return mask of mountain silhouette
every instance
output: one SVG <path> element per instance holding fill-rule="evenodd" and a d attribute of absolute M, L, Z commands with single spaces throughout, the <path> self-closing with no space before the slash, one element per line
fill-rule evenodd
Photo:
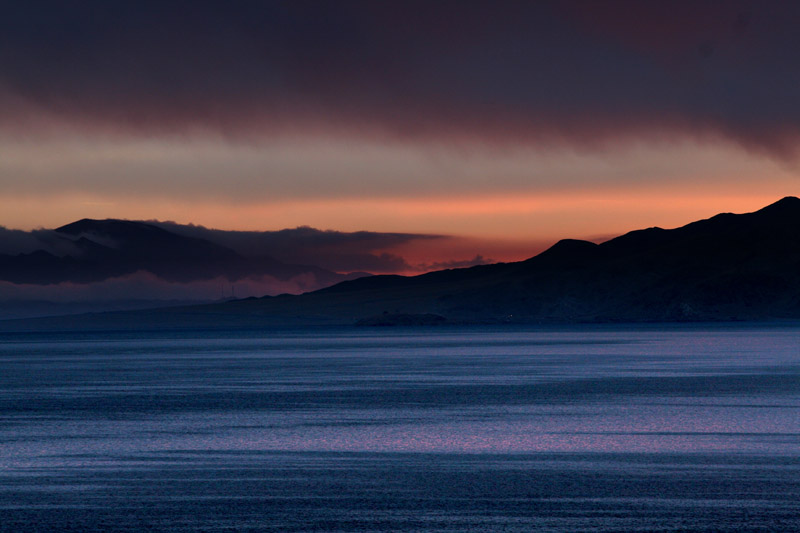
<path fill-rule="evenodd" d="M 280 280 L 287 280 L 300 275 L 313 276 L 316 287 L 329 285 L 349 278 L 315 266 L 286 264 L 267 256 L 245 257 L 230 249 L 203 239 L 179 235 L 145 222 L 110 219 L 104 220 L 83 219 L 53 230 L 53 239 L 58 240 L 58 247 L 68 251 L 60 256 L 45 250 L 13 255 L 0 254 L 0 280 L 18 283 L 45 285 L 65 282 L 82 283 L 96 282 L 140 272 L 148 272 L 166 281 L 183 282 L 206 280 L 222 277 L 235 281 L 240 279 L 267 275 Z"/>
<path fill-rule="evenodd" d="M 393 275 L 372 276 L 346 281 L 313 292 L 238 300 L 223 303 L 67 317 L 40 318 L 32 322 L 3 321 L 0 330 L 99 328 L 229 328 L 305 326 L 313 325 L 428 326 L 450 323 L 481 324 L 519 323 L 524 324 L 641 322 L 800 320 L 800 200 L 790 196 L 751 214 L 722 214 L 675 229 L 650 228 L 630 232 L 601 244 L 565 239 L 538 255 L 523 261 L 437 271 L 413 277 Z M 112 253 L 99 240 L 123 241 L 121 230 L 135 242 L 150 228 L 131 227 L 105 221 L 80 222 L 63 230 L 90 255 Z M 239 260 L 228 251 L 200 242 L 180 241 L 186 255 L 218 257 L 221 262 Z M 167 264 L 173 251 L 160 252 L 173 237 L 156 233 L 154 239 L 165 239 L 155 251 L 139 250 L 135 257 L 149 257 L 158 265 Z M 52 259 L 38 252 L 21 258 L 32 265 Z M 137 245 L 127 243 L 120 250 L 135 250 Z"/>
<path fill-rule="evenodd" d="M 260 316 L 278 321 L 283 317 L 310 323 L 386 323 L 380 316 L 441 316 L 451 322 L 514 323 L 721 320 L 754 320 L 800 318 L 800 199 L 790 196 L 751 214 L 722 214 L 675 229 L 650 228 L 631 232 L 600 244 L 577 240 L 562 240 L 541 254 L 524 261 L 433 272 L 413 277 L 377 276 L 348 281 L 304 295 L 252 299 L 209 307 L 209 311 Z"/>

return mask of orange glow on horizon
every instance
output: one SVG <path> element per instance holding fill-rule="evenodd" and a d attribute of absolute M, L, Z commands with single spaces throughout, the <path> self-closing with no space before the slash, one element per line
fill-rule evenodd
<path fill-rule="evenodd" d="M 81 218 L 118 218 L 134 220 L 166 220 L 228 230 L 268 231 L 300 226 L 347 231 L 407 232 L 520 239 L 553 235 L 554 228 L 520 228 L 486 225 L 484 218 L 538 217 L 563 221 L 563 228 L 574 228 L 581 235 L 606 234 L 610 231 L 627 231 L 639 228 L 625 225 L 624 221 L 651 215 L 645 226 L 658 225 L 666 228 L 691 222 L 696 218 L 684 219 L 686 215 L 707 218 L 721 212 L 743 213 L 757 210 L 789 194 L 735 194 L 725 195 L 668 193 L 661 191 L 633 192 L 605 191 L 592 193 L 528 194 L 461 197 L 311 199 L 234 205 L 194 201 L 190 203 L 159 199 L 129 202 L 108 198 L 74 195 L 49 199 L 32 197 L 0 198 L 0 207 L 6 219 L 17 220 L 17 224 L 0 223 L 10 229 L 54 228 Z M 451 231 L 457 225 L 463 229 Z"/>

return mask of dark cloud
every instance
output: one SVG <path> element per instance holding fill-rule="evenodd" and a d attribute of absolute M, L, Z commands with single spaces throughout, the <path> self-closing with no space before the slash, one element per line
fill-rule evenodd
<path fill-rule="evenodd" d="M 0 119 L 9 132 L 36 132 L 50 123 L 134 135 L 183 134 L 207 130 L 231 136 L 268 135 L 319 131 L 454 140 L 597 143 L 615 139 L 685 135 L 720 137 L 775 154 L 794 154 L 800 134 L 800 31 L 800 2 L 701 1 L 509 2 L 233 1 L 47 2 L 34 0 L 7 5 L 0 20 Z"/>
<path fill-rule="evenodd" d="M 351 272 L 362 271 L 374 273 L 394 273 L 415 270 L 404 258 L 388 251 L 395 247 L 416 241 L 439 240 L 448 238 L 439 235 L 400 233 L 385 233 L 364 231 L 344 232 L 303 227 L 273 231 L 230 231 L 211 229 L 196 225 L 184 225 L 171 222 L 151 222 L 176 234 L 204 239 L 229 248 L 246 257 L 255 257 L 267 255 L 287 263 L 314 265 L 337 272 Z"/>

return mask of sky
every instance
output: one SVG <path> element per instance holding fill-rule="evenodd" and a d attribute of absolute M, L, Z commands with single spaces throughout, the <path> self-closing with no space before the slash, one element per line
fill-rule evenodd
<path fill-rule="evenodd" d="M 800 173 L 800 3 L 760 1 L 517 1 L 217 1 L 29 1 L 7 4 L 0 19 L 0 225 L 10 229 L 54 228 L 85 217 L 170 221 L 224 230 L 271 231 L 308 226 L 324 230 L 448 236 L 391 241 L 385 248 L 416 269 L 472 260 L 524 260 L 562 238 L 603 239 L 645 226 L 674 227 L 721 212 L 748 212 L 799 191 Z"/>

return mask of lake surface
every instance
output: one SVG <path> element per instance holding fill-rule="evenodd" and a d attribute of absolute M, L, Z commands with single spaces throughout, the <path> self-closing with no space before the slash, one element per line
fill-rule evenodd
<path fill-rule="evenodd" d="M 611 328 L 505 329 L 457 328 L 353 329 L 276 332 L 0 334 L 0 531 L 532 531 L 800 531 L 800 328 L 669 328 L 665 330 Z"/>

